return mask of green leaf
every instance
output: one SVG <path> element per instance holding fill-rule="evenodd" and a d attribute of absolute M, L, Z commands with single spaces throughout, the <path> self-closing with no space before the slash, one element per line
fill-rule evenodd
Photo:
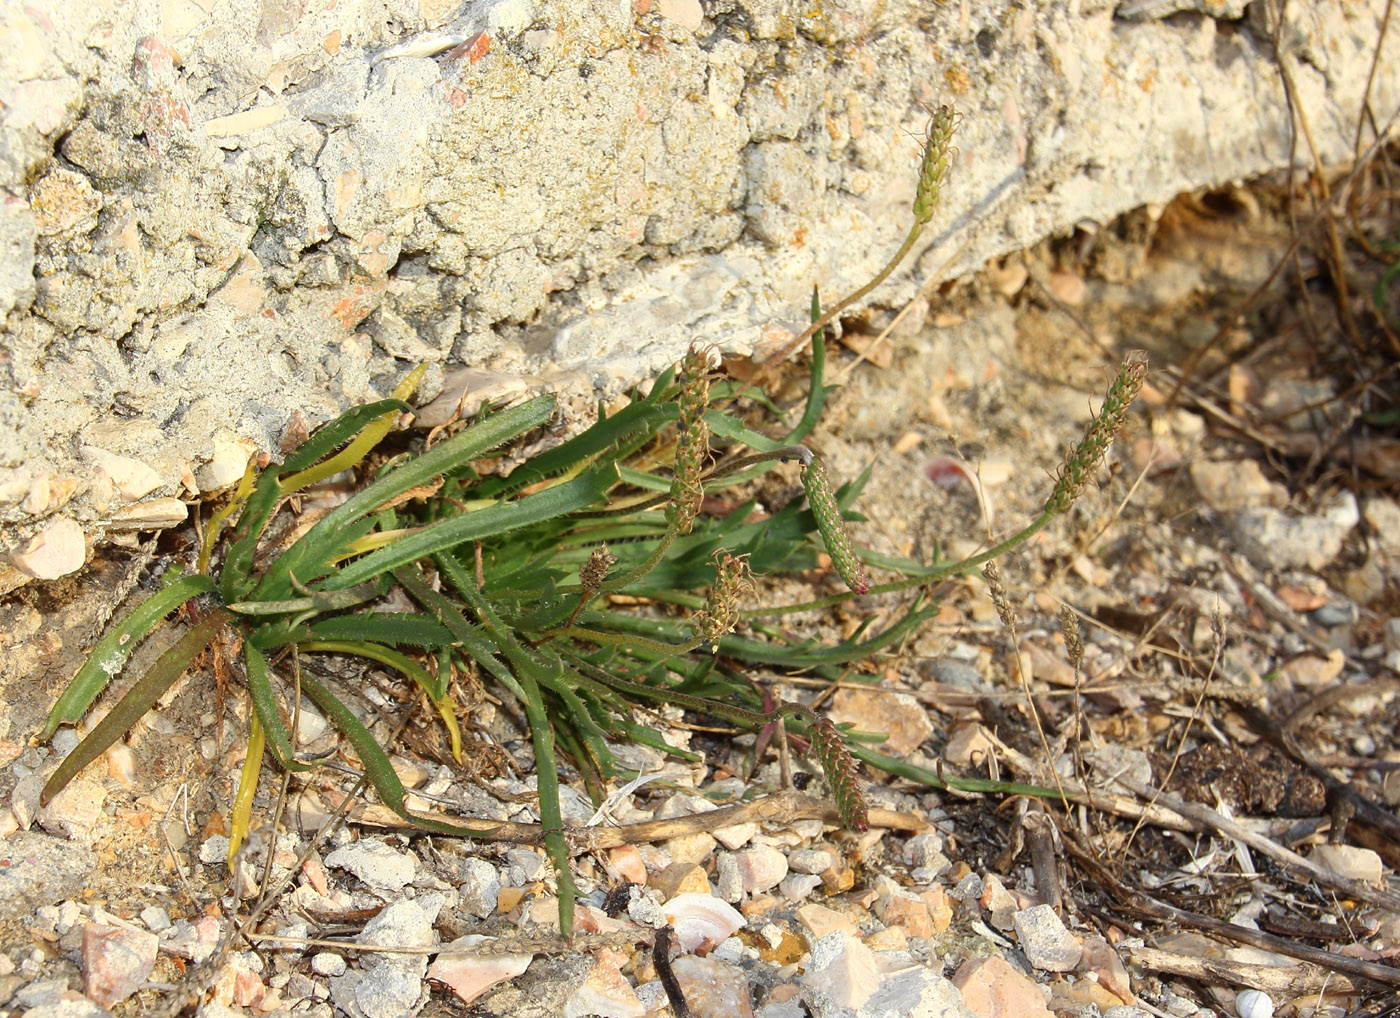
<path fill-rule="evenodd" d="M 287 576 L 294 575 L 306 582 L 323 570 L 342 547 L 341 531 L 411 489 L 421 486 L 546 421 L 552 413 L 556 402 L 552 395 L 541 396 L 488 417 L 371 483 L 325 516 L 270 566 L 256 589 L 256 598 L 275 600 L 288 597 L 292 588 Z M 362 581 L 354 580 L 346 583 L 337 582 L 325 589 L 341 589 Z M 365 573 L 362 579 L 370 579 L 384 568 Z"/>
<path fill-rule="evenodd" d="M 221 608 L 211 612 L 173 644 L 132 687 L 113 708 L 67 756 L 47 781 L 40 795 L 41 804 L 46 804 L 86 765 L 96 759 L 136 724 L 139 720 L 180 677 L 194 658 L 210 644 L 222 626 L 230 621 L 230 615 Z"/>
<path fill-rule="evenodd" d="M 38 737 L 40 742 L 48 740 L 62 724 L 78 722 L 110 680 L 123 669 L 131 654 L 165 616 L 180 605 L 199 595 L 212 591 L 216 585 L 210 577 L 200 574 L 181 577 L 168 584 L 139 605 L 100 640 L 52 709 L 43 730 Z"/>
<path fill-rule="evenodd" d="M 274 757 L 282 767 L 295 772 L 304 772 L 316 765 L 298 762 L 291 744 L 290 733 L 283 721 L 270 681 L 270 672 L 265 657 L 251 642 L 245 641 L 244 646 L 245 669 L 250 697 L 255 715 L 260 723 Z"/>
<path fill-rule="evenodd" d="M 491 838 L 496 831 L 491 827 L 479 829 L 461 827 L 439 819 L 420 816 L 410 812 L 404 803 L 405 791 L 386 754 L 372 734 L 339 698 L 310 676 L 303 674 L 301 680 L 302 687 L 336 728 L 350 741 L 364 768 L 365 775 L 385 806 L 403 819 L 420 829 L 450 836 L 473 838 Z"/>
<path fill-rule="evenodd" d="M 382 644 L 415 646 L 424 648 L 450 645 L 453 637 L 442 624 L 422 614 L 404 613 L 362 612 L 318 620 L 307 626 L 308 636 L 321 640 L 363 639 Z"/>
<path fill-rule="evenodd" d="M 279 466 L 268 468 L 275 477 L 283 477 L 306 469 L 348 442 L 380 416 L 391 411 L 408 412 L 412 409 L 407 403 L 396 399 L 386 399 L 353 408 L 320 428 L 285 458 Z"/>
<path fill-rule="evenodd" d="M 307 641 L 299 645 L 302 651 L 357 656 L 372 660 L 393 668 L 414 681 L 435 704 L 445 694 L 446 675 L 442 676 L 442 682 L 436 679 L 422 667 L 403 654 L 381 645 L 363 640 L 321 640 Z"/>
<path fill-rule="evenodd" d="M 574 479 L 521 499 L 443 520 L 406 536 L 350 564 L 324 583 L 324 589 L 344 589 L 421 558 L 463 543 L 530 526 L 597 503 L 616 478 L 615 471 L 609 465 L 588 469 Z"/>

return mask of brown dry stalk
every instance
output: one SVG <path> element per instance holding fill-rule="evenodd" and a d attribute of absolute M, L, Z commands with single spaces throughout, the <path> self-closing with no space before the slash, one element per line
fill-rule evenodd
<path fill-rule="evenodd" d="M 1400 911 L 1400 895 L 1339 874 L 1206 807 L 1187 802 L 1171 794 L 1136 781 L 1126 775 L 1120 775 L 1115 780 L 1140 796 L 1164 805 L 1183 816 L 1196 821 L 1232 839 L 1240 841 L 1262 852 L 1283 865 L 1301 871 L 1311 879 L 1359 900 L 1366 901 L 1392 911 Z"/>
<path fill-rule="evenodd" d="M 1351 978 L 1309 963 L 1285 966 L 1254 964 L 1177 954 L 1143 946 L 1129 951 L 1129 961 L 1147 970 L 1196 979 L 1206 985 L 1225 983 L 1262 990 L 1275 997 L 1293 997 L 1315 993 L 1324 989 L 1339 992 L 1355 991 L 1359 986 Z"/>
<path fill-rule="evenodd" d="M 728 806 L 694 815 L 608 827 L 570 827 L 564 833 L 575 852 L 591 852 L 629 844 L 650 843 L 750 822 L 780 824 L 806 819 L 819 819 L 834 826 L 844 827 L 845 823 L 836 805 L 812 799 L 796 791 L 781 791 L 754 801 Z M 542 829 L 538 824 L 472 821 L 477 825 L 492 832 L 490 840 L 507 844 L 535 844 L 542 840 Z M 870 808 L 867 817 L 870 827 L 921 833 L 932 829 L 927 821 L 913 815 L 880 808 Z M 382 806 L 368 803 L 353 812 L 352 818 L 357 823 L 392 829 L 417 830 L 411 824 Z M 314 823 L 322 810 L 314 806 L 307 819 Z"/>

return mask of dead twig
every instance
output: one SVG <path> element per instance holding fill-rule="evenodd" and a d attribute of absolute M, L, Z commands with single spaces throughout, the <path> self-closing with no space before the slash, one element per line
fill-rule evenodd
<path fill-rule="evenodd" d="M 1265 991 L 1276 998 L 1298 996 L 1319 991 L 1325 986 L 1329 990 L 1346 992 L 1358 989 L 1358 984 L 1350 978 L 1313 964 L 1278 966 L 1237 962 L 1224 959 L 1183 955 L 1147 947 L 1129 950 L 1129 961 L 1148 970 L 1195 979 L 1207 985 L 1226 983 Z"/>
<path fill-rule="evenodd" d="M 1242 842 L 1263 853 L 1282 865 L 1300 871 L 1320 884 L 1330 887 L 1358 900 L 1367 901 L 1392 911 L 1400 911 L 1400 896 L 1337 873 L 1206 807 L 1187 802 L 1171 794 L 1136 781 L 1126 775 L 1120 775 L 1116 780 L 1143 798 L 1163 804 L 1181 815 L 1197 821 L 1234 840 Z"/>
<path fill-rule="evenodd" d="M 1067 849 L 1119 902 L 1124 911 L 1200 930 L 1221 939 L 1258 948 L 1311 963 L 1329 971 L 1390 986 L 1400 986 L 1400 969 L 1336 954 L 1252 929 L 1177 908 L 1153 898 L 1144 891 L 1126 886 L 1095 858 L 1080 841 L 1078 831 L 1062 829 Z"/>

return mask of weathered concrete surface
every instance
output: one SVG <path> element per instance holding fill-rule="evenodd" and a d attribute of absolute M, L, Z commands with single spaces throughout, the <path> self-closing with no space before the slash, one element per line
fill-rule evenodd
<path fill-rule="evenodd" d="M 953 101 L 964 114 L 958 166 L 925 248 L 875 299 L 895 306 L 934 272 L 956 275 L 1049 234 L 1194 188 L 1258 174 L 1287 160 L 1288 126 L 1268 32 L 1250 19 L 1227 21 L 1193 11 L 1150 20 L 1183 2 L 1069 0 L 944 4 L 872 0 L 477 0 L 32 0 L 0 9 L 0 549 L 32 575 L 58 574 L 83 557 L 73 534 L 102 535 L 114 516 L 179 515 L 170 498 L 229 483 L 253 448 L 271 449 L 293 410 L 314 422 L 385 390 L 412 362 L 428 360 L 612 388 L 657 370 L 696 338 L 743 351 L 781 342 L 800 321 L 813 282 L 830 296 L 865 280 L 906 231 L 925 102 Z M 1383 0 L 1288 4 L 1287 56 L 1316 141 L 1329 162 L 1347 160 Z M 1400 45 L 1392 34 L 1370 95 L 1382 123 L 1400 100 Z M 1202 9 L 1237 18 L 1239 9 L 1207 0 Z"/>

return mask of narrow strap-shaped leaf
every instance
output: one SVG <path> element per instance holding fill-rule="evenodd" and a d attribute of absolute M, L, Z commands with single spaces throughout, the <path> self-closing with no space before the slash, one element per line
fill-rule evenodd
<path fill-rule="evenodd" d="M 338 697 L 310 676 L 303 674 L 301 681 L 303 688 L 327 717 L 349 740 L 365 769 L 365 775 L 385 806 L 397 815 L 420 829 L 455 837 L 490 838 L 495 834 L 495 827 L 477 829 L 461 827 L 439 819 L 420 816 L 410 812 L 404 803 L 405 791 L 386 754 L 370 732 Z"/>
<path fill-rule="evenodd" d="M 45 784 L 40 797 L 41 803 L 46 804 L 84 767 L 98 757 L 132 727 L 180 677 L 194 658 L 214 639 L 221 627 L 230 621 L 230 615 L 221 608 L 211 612 L 161 655 L 151 667 L 62 762 Z"/>
<path fill-rule="evenodd" d="M 611 465 L 588 469 L 575 479 L 521 499 L 442 520 L 353 562 L 325 582 L 324 589 L 341 589 L 358 584 L 413 561 L 462 543 L 525 527 L 593 505 L 601 499 L 607 488 L 617 477 Z"/>
<path fill-rule="evenodd" d="M 802 441 L 816 426 L 823 410 L 827 390 L 824 384 L 825 354 L 825 328 L 816 330 L 811 341 L 811 370 L 808 397 L 803 414 L 797 425 L 783 440 L 783 444 L 795 444 Z M 811 321 L 815 322 L 822 318 L 818 288 L 814 285 L 811 306 Z"/>
<path fill-rule="evenodd" d="M 269 468 L 276 476 L 284 478 L 309 468 L 350 440 L 378 418 L 390 412 L 405 412 L 412 409 L 408 404 L 398 399 L 385 399 L 352 408 L 315 431 L 309 438 L 289 454 L 279 466 Z"/>
<path fill-rule="evenodd" d="M 175 580 L 145 600 L 100 640 L 52 709 L 38 740 L 45 741 L 64 723 L 77 723 L 110 680 L 122 670 L 133 651 L 168 613 L 195 596 L 212 591 L 215 585 L 211 578 L 202 574 L 193 574 Z"/>
<path fill-rule="evenodd" d="M 402 494 L 510 440 L 547 420 L 554 409 L 556 399 L 552 395 L 539 397 L 493 415 L 376 480 L 326 515 L 272 564 L 257 589 L 258 597 L 282 597 L 288 573 L 306 579 L 312 570 L 319 569 L 332 558 L 341 544 L 341 533 L 346 527 Z M 337 589 L 361 581 L 351 581 L 332 588 Z"/>
<path fill-rule="evenodd" d="M 238 852 L 249 831 L 252 805 L 262 768 L 265 739 L 261 725 L 256 714 L 250 721 L 247 753 L 241 770 L 239 783 L 232 808 L 226 862 L 232 873 Z"/>
<path fill-rule="evenodd" d="M 315 640 L 298 644 L 301 650 L 307 652 L 318 652 L 363 657 L 395 669 L 408 678 L 412 679 L 434 703 L 442 696 L 438 683 L 426 670 L 403 654 L 382 645 L 363 640 Z"/>
<path fill-rule="evenodd" d="M 678 418 L 675 404 L 661 404 L 661 400 L 674 379 L 674 368 L 668 368 L 657 380 L 647 398 L 633 402 L 610 417 L 604 417 L 601 408 L 599 421 L 578 435 L 522 464 L 505 478 L 489 478 L 476 487 L 476 497 L 488 498 L 512 491 L 563 472 L 576 464 L 590 459 L 625 438 L 640 434 L 647 439 Z"/>
<path fill-rule="evenodd" d="M 250 697 L 255 715 L 279 765 L 294 772 L 305 772 L 316 765 L 297 761 L 288 729 L 285 725 L 270 682 L 270 672 L 265 658 L 259 649 L 250 642 L 244 641 L 245 667 Z"/>
<path fill-rule="evenodd" d="M 432 618 L 422 614 L 362 612 L 354 614 L 321 619 L 311 623 L 307 629 L 313 638 L 324 640 L 360 639 L 393 645 L 408 645 L 427 648 L 450 645 L 453 637 L 446 627 Z"/>
<path fill-rule="evenodd" d="M 478 488 L 479 497 L 490 497 L 520 488 L 558 474 L 605 451 L 619 441 L 638 434 L 649 437 L 677 419 L 676 407 L 671 404 L 654 405 L 647 403 L 633 403 L 608 419 L 595 424 L 577 436 L 531 459 L 517 468 L 506 478 L 487 481 Z"/>
<path fill-rule="evenodd" d="M 550 680 L 550 665 L 562 676 L 563 663 L 556 657 L 546 665 L 518 643 L 486 599 L 448 556 L 437 556 L 437 564 L 481 621 L 491 638 L 509 659 L 523 697 L 522 703 L 529 723 L 536 760 L 536 772 L 540 814 L 546 850 L 555 868 L 558 887 L 560 929 L 566 938 L 572 936 L 576 887 L 572 876 L 569 849 L 564 838 L 554 735 L 537 680 Z"/>

